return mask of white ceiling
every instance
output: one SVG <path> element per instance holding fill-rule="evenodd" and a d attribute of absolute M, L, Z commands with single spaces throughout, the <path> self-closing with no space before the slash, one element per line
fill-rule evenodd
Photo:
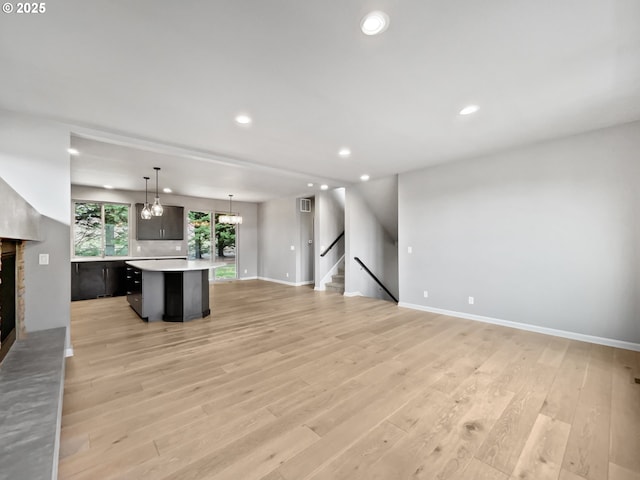
<path fill-rule="evenodd" d="M 355 182 L 365 172 L 373 179 L 442 162 L 481 155 L 511 147 L 640 119 L 640 2 L 636 0 L 357 0 L 343 1 L 259 0 L 159 1 L 67 0 L 47 3 L 45 14 L 0 14 L 0 107 L 61 120 L 105 134 L 104 140 L 118 135 L 133 139 L 128 146 L 90 145 L 91 158 L 73 160 L 73 181 L 85 184 L 107 183 L 94 177 L 111 178 L 118 188 L 135 188 L 129 177 L 140 177 L 162 160 L 167 179 L 182 193 L 223 198 L 228 193 L 255 192 L 254 201 L 288 194 L 322 178 L 336 186 Z M 372 10 L 384 10 L 392 20 L 386 33 L 368 38 L 358 30 L 362 16 Z M 136 139 L 166 147 L 172 156 L 131 155 Z M 255 119 L 250 127 L 238 127 L 232 118 L 242 111 Z M 456 113 L 469 102 L 481 106 L 477 114 L 462 118 Z M 341 146 L 350 146 L 353 156 L 345 160 L 336 155 Z M 221 157 L 229 170 L 213 168 Z"/>
<path fill-rule="evenodd" d="M 152 167 L 160 167 L 158 184 L 160 190 L 166 187 L 170 188 L 173 194 L 218 199 L 227 198 L 232 193 L 236 201 L 259 202 L 279 196 L 310 196 L 324 183 L 333 187 L 338 186 L 340 181 L 293 172 L 205 154 L 197 154 L 189 150 L 148 143 L 132 147 L 129 141 L 122 143 L 120 137 L 116 140 L 109 136 L 109 142 L 73 135 L 70 145 L 82 154 L 71 157 L 71 184 L 98 187 L 106 185 L 123 190 L 145 190 L 144 175 L 149 177 L 149 192 L 155 191 L 155 172 Z M 313 187 L 308 187 L 309 182 L 313 183 Z"/>

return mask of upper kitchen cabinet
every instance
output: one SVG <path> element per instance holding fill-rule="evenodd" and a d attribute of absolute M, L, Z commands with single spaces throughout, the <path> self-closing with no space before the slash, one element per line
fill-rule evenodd
<path fill-rule="evenodd" d="M 184 240 L 184 207 L 174 206 L 163 206 L 163 215 L 158 217 L 153 216 L 148 220 L 141 219 L 141 212 L 143 208 L 143 204 L 136 204 L 137 234 L 137 240 Z"/>

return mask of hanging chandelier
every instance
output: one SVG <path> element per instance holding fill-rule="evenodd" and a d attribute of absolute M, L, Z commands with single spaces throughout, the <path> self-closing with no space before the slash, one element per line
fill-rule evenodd
<path fill-rule="evenodd" d="M 146 179 L 145 180 L 145 202 L 143 208 L 141 212 L 141 218 L 147 220 L 151 218 L 152 217 L 152 213 L 148 202 L 148 180 L 151 178 L 146 176 L 142 178 Z"/>
<path fill-rule="evenodd" d="M 234 215 L 232 209 L 232 199 L 233 195 L 229 194 L 229 215 L 220 215 L 218 219 L 219 223 L 236 225 L 241 224 L 243 220 L 242 216 L 238 215 Z"/>
<path fill-rule="evenodd" d="M 151 207 L 151 212 L 153 216 L 162 216 L 163 212 L 163 208 L 160 202 L 158 191 L 158 172 L 160 171 L 160 167 L 153 167 L 156 172 L 156 194 L 154 202 L 152 206 Z"/>

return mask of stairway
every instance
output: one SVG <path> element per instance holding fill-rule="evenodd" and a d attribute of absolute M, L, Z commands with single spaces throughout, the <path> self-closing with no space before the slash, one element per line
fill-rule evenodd
<path fill-rule="evenodd" d="M 333 275 L 331 282 L 326 283 L 325 286 L 326 291 L 335 292 L 343 295 L 345 289 L 344 272 L 344 266 L 338 267 L 338 273 Z"/>

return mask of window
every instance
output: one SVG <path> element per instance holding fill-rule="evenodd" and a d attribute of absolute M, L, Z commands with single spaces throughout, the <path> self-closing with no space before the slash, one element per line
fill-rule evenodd
<path fill-rule="evenodd" d="M 229 280 L 237 278 L 237 265 L 236 244 L 237 234 L 236 225 L 220 223 L 218 218 L 222 215 L 226 215 L 226 213 L 215 213 L 215 261 L 219 263 L 224 263 L 225 265 L 215 269 L 215 276 L 216 280 Z"/>
<path fill-rule="evenodd" d="M 127 256 L 129 252 L 129 205 L 123 204 L 112 204 L 93 202 L 75 202 L 74 207 L 75 220 L 74 225 L 74 256 Z"/>
<path fill-rule="evenodd" d="M 187 228 L 188 236 L 188 255 L 190 259 L 211 259 L 211 215 L 209 212 L 193 211 L 188 211 L 188 224 Z"/>

